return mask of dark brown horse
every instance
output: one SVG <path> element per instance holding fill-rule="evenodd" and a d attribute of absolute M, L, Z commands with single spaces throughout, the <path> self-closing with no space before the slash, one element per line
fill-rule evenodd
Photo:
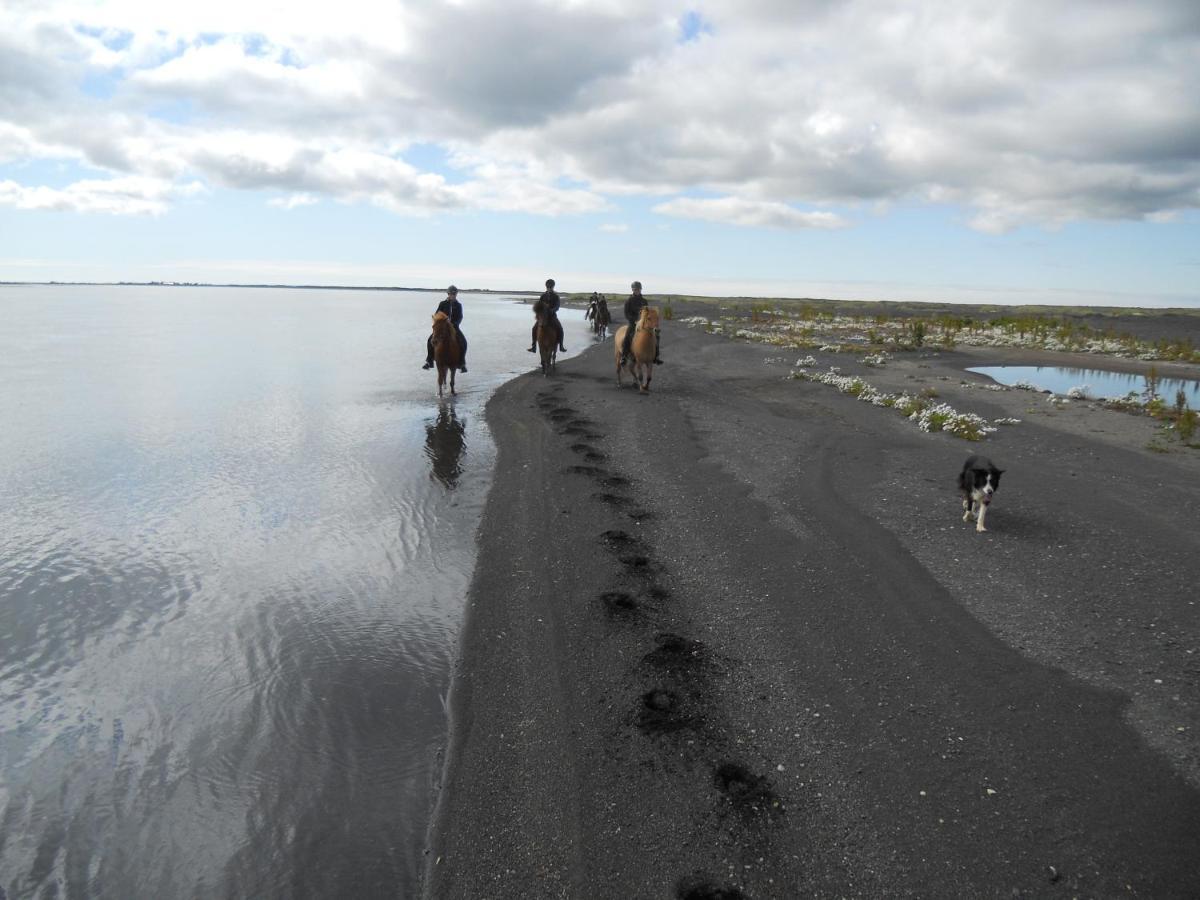
<path fill-rule="evenodd" d="M 450 393 L 455 396 L 455 374 L 462 362 L 459 342 L 456 330 L 445 313 L 439 311 L 433 315 L 432 340 L 434 359 L 436 366 L 439 397 L 443 396 L 443 388 L 445 384 L 447 372 L 449 372 Z"/>
<path fill-rule="evenodd" d="M 542 373 L 545 377 L 555 368 L 558 343 L 557 318 L 554 312 L 546 309 L 539 300 L 534 306 L 534 311 L 536 318 L 536 342 L 539 348 Z"/>
<path fill-rule="evenodd" d="M 606 299 L 602 297 L 598 300 L 594 320 L 594 324 L 595 332 L 602 341 L 607 337 L 608 329 L 611 322 L 611 315 L 609 311 Z"/>

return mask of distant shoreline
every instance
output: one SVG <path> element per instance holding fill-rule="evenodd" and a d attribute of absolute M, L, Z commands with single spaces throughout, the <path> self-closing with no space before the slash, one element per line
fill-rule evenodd
<path fill-rule="evenodd" d="M 706 295 L 667 293 L 652 293 L 645 296 L 655 302 L 677 304 L 694 314 L 695 308 L 720 304 L 809 304 L 825 312 L 853 311 L 857 314 L 886 314 L 894 316 L 962 313 L 968 310 L 986 314 L 1010 314 L 1017 311 L 1046 316 L 1060 315 L 1137 316 L 1141 317 L 1186 316 L 1200 320 L 1200 307 L 1185 307 L 1032 304 L 962 303 L 944 301 L 874 300 L 846 300 L 812 297 L 780 297 L 745 295 Z M 445 288 L 384 285 L 367 286 L 312 284 L 183 282 L 179 281 L 121 281 L 113 282 L 0 280 L 0 286 L 67 286 L 221 288 L 444 293 Z M 511 290 L 491 288 L 460 288 L 460 293 L 536 297 L 542 292 L 536 290 Z M 592 292 L 560 292 L 565 303 L 585 303 Z M 622 292 L 598 292 L 611 299 L 625 297 Z"/>

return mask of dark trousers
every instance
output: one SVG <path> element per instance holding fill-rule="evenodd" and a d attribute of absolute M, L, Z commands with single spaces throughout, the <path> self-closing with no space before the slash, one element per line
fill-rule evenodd
<path fill-rule="evenodd" d="M 465 365 L 468 344 L 464 334 L 460 331 L 456 331 L 460 348 L 460 365 Z M 427 357 L 426 362 L 431 364 L 433 360 L 432 334 L 427 340 Z"/>
<path fill-rule="evenodd" d="M 557 334 L 559 347 L 563 345 L 564 332 L 560 321 L 556 317 L 554 320 L 554 324 Z M 536 346 L 537 340 L 537 330 L 538 326 L 536 322 L 531 331 L 532 344 Z"/>

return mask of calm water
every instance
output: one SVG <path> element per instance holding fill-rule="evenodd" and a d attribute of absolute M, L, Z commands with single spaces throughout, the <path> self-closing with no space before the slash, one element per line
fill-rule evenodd
<path fill-rule="evenodd" d="M 498 298 L 464 295 L 471 368 L 458 401 L 438 404 L 433 375 L 419 369 L 437 294 L 168 288 L 0 287 L 0 832 L 0 897 L 350 897 L 411 895 L 416 886 L 436 759 L 446 728 L 442 699 L 474 556 L 472 537 L 494 460 L 481 409 L 492 389 L 534 362 L 524 351 L 532 318 L 529 308 Z M 563 313 L 573 351 L 588 341 L 579 313 Z"/>
<path fill-rule="evenodd" d="M 1132 392 L 1142 396 L 1147 386 L 1142 375 L 1081 368 L 1017 366 L 970 367 L 967 371 L 983 374 L 1004 385 L 1026 382 L 1046 391 L 1064 394 L 1073 387 L 1086 387 L 1088 396 L 1099 399 L 1120 399 Z M 1178 390 L 1184 390 L 1189 408 L 1200 409 L 1200 381 L 1161 378 L 1156 392 L 1169 404 L 1173 404 Z"/>

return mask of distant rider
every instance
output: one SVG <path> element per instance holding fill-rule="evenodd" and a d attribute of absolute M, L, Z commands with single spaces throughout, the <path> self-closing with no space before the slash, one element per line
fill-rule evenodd
<path fill-rule="evenodd" d="M 461 324 L 463 317 L 463 307 L 457 298 L 458 290 L 456 286 L 452 285 L 447 288 L 447 297 L 438 306 L 434 313 L 441 312 L 448 316 L 456 331 L 460 348 L 460 371 L 465 374 L 467 370 L 466 362 L 467 346 L 467 340 L 461 330 Z M 432 334 L 427 340 L 427 358 L 422 368 L 431 369 L 434 364 L 433 355 Z"/>
<path fill-rule="evenodd" d="M 557 314 L 560 307 L 560 297 L 554 290 L 555 282 L 552 278 L 545 281 L 546 290 L 535 303 L 534 308 L 535 316 L 548 311 L 553 315 L 553 322 L 557 332 L 558 343 L 560 352 L 567 352 L 563 342 L 564 334 L 561 323 L 558 319 Z M 528 352 L 537 352 L 537 325 L 536 320 L 532 330 L 532 341 Z"/>
<path fill-rule="evenodd" d="M 624 313 L 628 323 L 622 347 L 621 366 L 625 365 L 630 355 L 633 336 L 642 310 L 648 305 L 642 294 L 642 285 L 640 281 L 634 281 L 631 285 L 632 293 L 624 304 Z M 659 354 L 659 334 L 656 328 L 655 333 L 655 364 L 663 364 Z"/>

